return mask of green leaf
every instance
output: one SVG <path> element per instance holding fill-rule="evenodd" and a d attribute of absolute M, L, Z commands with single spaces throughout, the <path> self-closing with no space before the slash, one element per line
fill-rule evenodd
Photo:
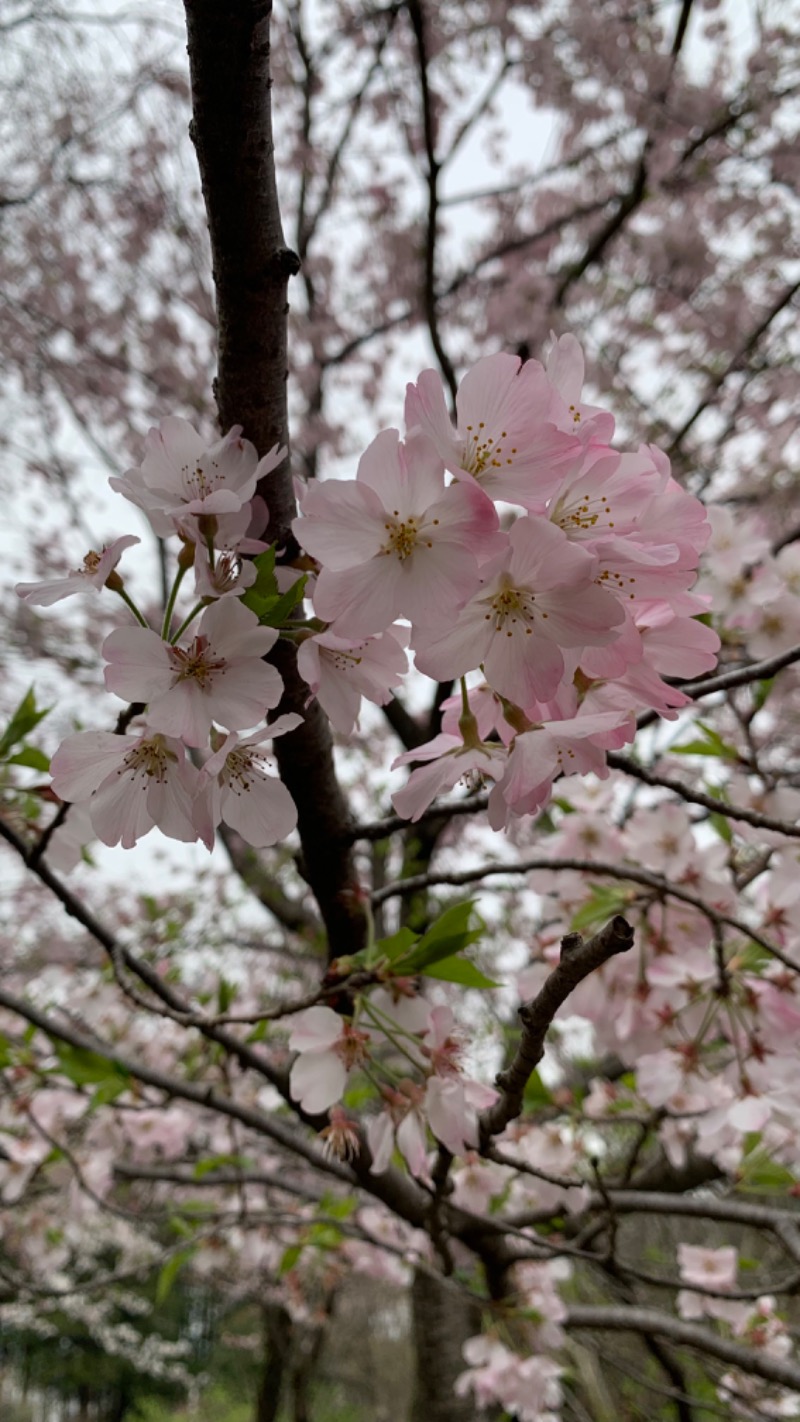
<path fill-rule="evenodd" d="M 328 1251 L 336 1249 L 340 1246 L 343 1237 L 341 1231 L 332 1223 L 328 1224 L 320 1222 L 310 1227 L 308 1240 L 309 1244 L 317 1248 Z"/>
<path fill-rule="evenodd" d="M 775 683 L 775 677 L 758 681 L 751 689 L 755 711 L 757 712 L 762 709 L 771 693 Z"/>
<path fill-rule="evenodd" d="M 725 742 L 719 734 L 712 727 L 698 720 L 697 725 L 703 733 L 705 739 L 697 739 L 678 745 L 671 746 L 671 753 L 714 757 L 722 759 L 728 762 L 737 763 L 740 758 L 736 748 Z"/>
<path fill-rule="evenodd" d="M 299 1260 L 302 1252 L 303 1244 L 296 1244 L 289 1247 L 285 1250 L 278 1267 L 278 1276 L 282 1277 L 293 1269 Z"/>
<path fill-rule="evenodd" d="M 597 884 L 591 886 L 592 892 L 590 899 L 578 909 L 571 922 L 571 931 L 579 932 L 603 922 L 620 912 L 629 904 L 631 890 L 629 886 Z"/>
<path fill-rule="evenodd" d="M 358 1207 L 359 1202 L 354 1196 L 346 1197 L 339 1197 L 325 1193 L 320 1202 L 320 1210 L 333 1219 L 340 1220 L 346 1220 Z"/>
<path fill-rule="evenodd" d="M 247 1168 L 251 1162 L 245 1157 L 234 1154 L 220 1154 L 197 1162 L 193 1171 L 193 1175 L 196 1180 L 200 1180 L 214 1171 L 225 1167 L 240 1168 Z"/>
<path fill-rule="evenodd" d="M 503 985 L 485 976 L 469 959 L 453 956 L 421 970 L 422 975 L 431 978 L 456 983 L 465 987 L 484 990 L 496 988 Z"/>
<path fill-rule="evenodd" d="M 232 1004 L 235 999 L 237 990 L 235 986 L 223 977 L 221 977 L 218 984 L 217 995 L 217 1014 L 222 1015 L 227 1013 Z"/>
<path fill-rule="evenodd" d="M 407 927 L 402 927 L 395 934 L 377 941 L 375 945 L 376 952 L 381 956 L 387 956 L 390 961 L 394 961 L 412 948 L 419 940 L 419 936 Z"/>
<path fill-rule="evenodd" d="M 155 1298 L 156 1304 L 162 1304 L 169 1295 L 180 1271 L 196 1252 L 195 1248 L 191 1247 L 183 1250 L 179 1250 L 168 1259 L 161 1269 L 156 1286 Z"/>
<path fill-rule="evenodd" d="M 41 720 L 48 715 L 51 708 L 37 709 L 34 691 L 31 687 L 17 707 L 0 739 L 0 760 L 5 760 L 12 747 L 23 741 Z"/>
<path fill-rule="evenodd" d="M 24 746 L 22 750 L 7 759 L 7 764 L 12 765 L 21 765 L 45 773 L 49 772 L 50 760 L 41 750 L 31 746 Z"/>
<path fill-rule="evenodd" d="M 767 1194 L 784 1194 L 796 1185 L 796 1177 L 792 1172 L 773 1158 L 762 1146 L 760 1132 L 749 1132 L 744 1139 L 745 1154 L 738 1171 L 737 1190 Z"/>
<path fill-rule="evenodd" d="M 90 1106 L 90 1111 L 115 1100 L 128 1089 L 129 1081 L 125 1076 L 113 1076 L 100 1083 L 92 1095 Z"/>
<path fill-rule="evenodd" d="M 480 939 L 485 926 L 475 913 L 474 901 L 470 900 L 463 903 L 453 905 L 446 909 L 422 937 L 409 954 L 400 960 L 403 973 L 420 972 L 436 963 L 453 956 Z M 477 926 L 469 927 L 474 922 Z"/>
<path fill-rule="evenodd" d="M 308 575 L 304 573 L 296 580 L 286 592 L 279 596 L 268 599 L 259 614 L 259 624 L 274 627 L 281 627 L 290 617 L 292 612 L 297 605 L 302 602 Z"/>
<path fill-rule="evenodd" d="M 534 1069 L 529 1078 L 524 1091 L 524 1103 L 529 1109 L 552 1104 L 552 1093 L 544 1084 L 538 1071 Z"/>
<path fill-rule="evenodd" d="M 731 844 L 733 841 L 733 832 L 727 816 L 714 812 L 709 815 L 709 822 L 715 831 L 726 844 Z"/>
<path fill-rule="evenodd" d="M 104 1084 L 110 1081 L 120 1083 L 120 1089 L 124 1090 L 130 1080 L 129 1074 L 114 1061 L 90 1050 L 76 1047 L 64 1042 L 54 1044 L 54 1050 L 58 1060 L 58 1071 L 78 1086 Z"/>
<path fill-rule="evenodd" d="M 258 555 L 253 560 L 257 573 L 256 581 L 250 586 L 240 599 L 243 604 L 259 615 L 266 602 L 279 596 L 277 581 L 274 571 L 276 550 L 273 545 Z"/>
<path fill-rule="evenodd" d="M 242 603 L 257 614 L 260 624 L 276 627 L 283 625 L 290 617 L 293 610 L 303 599 L 308 574 L 301 574 L 285 593 L 280 592 L 275 572 L 276 547 L 272 546 L 253 559 L 257 572 L 256 580 L 241 598 Z"/>

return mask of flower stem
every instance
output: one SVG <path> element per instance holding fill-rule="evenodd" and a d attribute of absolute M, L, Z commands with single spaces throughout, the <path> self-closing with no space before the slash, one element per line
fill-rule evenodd
<path fill-rule="evenodd" d="M 179 627 L 175 634 L 169 639 L 171 646 L 176 643 L 193 620 L 204 610 L 205 602 L 201 599 L 195 606 Z"/>
<path fill-rule="evenodd" d="M 143 627 L 149 629 L 149 625 L 132 599 L 125 590 L 124 587 L 114 589 L 133 614 L 139 624 Z"/>
<path fill-rule="evenodd" d="M 179 563 L 175 578 L 168 599 L 164 614 L 161 635 L 163 640 L 169 640 L 173 614 L 179 590 L 186 571 L 186 568 Z"/>

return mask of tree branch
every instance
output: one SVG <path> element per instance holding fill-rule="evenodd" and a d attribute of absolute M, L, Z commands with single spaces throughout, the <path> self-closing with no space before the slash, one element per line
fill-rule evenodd
<path fill-rule="evenodd" d="M 770 1355 L 724 1338 L 704 1328 L 649 1308 L 617 1306 L 593 1306 L 577 1305 L 569 1308 L 564 1324 L 567 1329 L 589 1329 L 601 1331 L 626 1331 L 663 1337 L 680 1345 L 689 1347 L 772 1383 L 796 1390 L 800 1389 L 800 1365 Z"/>
<path fill-rule="evenodd" d="M 522 1024 L 521 1038 L 512 1061 L 495 1079 L 501 1097 L 481 1115 L 480 1124 L 481 1145 L 485 1150 L 493 1136 L 498 1134 L 521 1113 L 524 1090 L 531 1074 L 544 1054 L 545 1039 L 556 1013 L 578 985 L 592 972 L 617 954 L 629 951 L 633 943 L 633 928 L 618 914 L 586 942 L 579 934 L 568 934 L 561 942 L 561 960 L 534 999 L 521 1007 L 519 1013 Z"/>
<path fill-rule="evenodd" d="M 235 5 L 223 5 L 217 0 L 186 0 L 193 115 L 191 130 L 197 153 L 210 232 L 219 327 L 219 372 L 215 387 L 222 428 L 239 422 L 262 455 L 276 443 L 289 444 L 287 397 L 287 291 L 289 278 L 299 270 L 299 258 L 285 246 L 276 184 L 271 116 L 270 24 L 272 0 L 241 0 Z M 336 776 L 330 727 L 316 701 L 306 708 L 307 688 L 297 672 L 295 650 L 282 640 L 273 657 L 284 679 L 285 693 L 279 712 L 301 712 L 305 723 L 275 745 L 282 778 L 297 805 L 305 871 L 327 928 L 331 958 L 358 950 L 367 929 L 357 894 L 357 879 L 350 845 L 348 808 Z M 269 508 L 271 538 L 292 549 L 291 523 L 297 509 L 287 460 L 258 487 Z"/>

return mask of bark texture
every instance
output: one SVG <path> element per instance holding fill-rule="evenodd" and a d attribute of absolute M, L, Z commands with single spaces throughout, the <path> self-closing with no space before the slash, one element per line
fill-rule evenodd
<path fill-rule="evenodd" d="M 415 1386 L 409 1422 L 474 1422 L 475 1410 L 473 1396 L 457 1397 L 454 1391 L 455 1380 L 466 1368 L 461 1349 L 464 1342 L 481 1331 L 480 1310 L 455 1284 L 446 1279 L 418 1271 L 415 1276 L 412 1289 L 413 1328 L 416 1362 Z"/>
<path fill-rule="evenodd" d="M 192 135 L 198 157 L 211 241 L 218 323 L 219 365 L 215 391 L 222 430 L 238 423 L 262 455 L 278 443 L 289 446 L 287 402 L 287 341 L 288 281 L 299 269 L 299 258 L 285 246 L 278 198 L 271 117 L 270 27 L 272 0 L 185 0 L 192 90 Z M 306 717 L 301 729 L 275 743 L 282 776 L 298 807 L 304 873 L 317 900 L 328 935 L 330 958 L 357 950 L 363 942 L 364 926 L 350 844 L 350 815 L 335 773 L 329 724 L 315 702 L 305 710 L 307 688 L 297 674 L 293 649 L 283 642 L 275 659 L 287 687 L 279 712 L 298 711 Z M 269 536 L 292 555 L 291 521 L 296 510 L 288 458 L 258 489 L 269 507 Z"/>

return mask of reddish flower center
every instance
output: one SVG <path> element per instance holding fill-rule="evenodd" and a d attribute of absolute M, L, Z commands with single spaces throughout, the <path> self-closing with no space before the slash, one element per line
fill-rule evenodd
<path fill-rule="evenodd" d="M 203 636 L 196 636 L 188 649 L 169 647 L 169 655 L 176 674 L 173 685 L 185 680 L 195 680 L 202 690 L 206 690 L 213 680 L 215 673 L 224 669 L 226 665 L 225 659 L 215 656 L 208 643 L 208 639 Z"/>

